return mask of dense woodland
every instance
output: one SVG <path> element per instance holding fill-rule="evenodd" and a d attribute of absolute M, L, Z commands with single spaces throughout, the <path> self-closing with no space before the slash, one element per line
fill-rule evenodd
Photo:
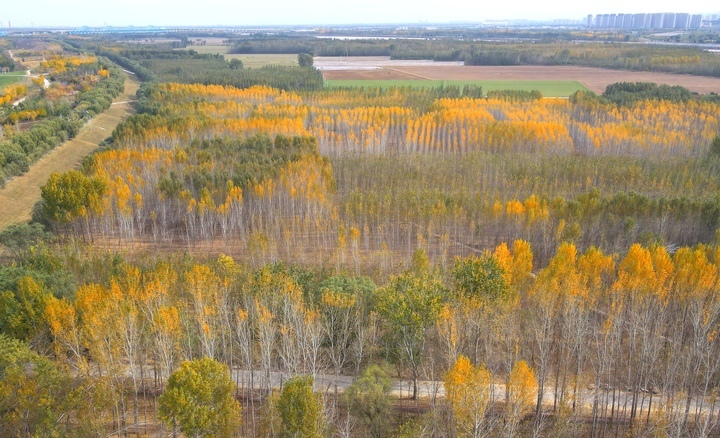
<path fill-rule="evenodd" d="M 612 253 L 625 251 L 634 242 L 678 247 L 713 242 L 720 215 L 718 188 L 718 104 L 671 88 L 668 95 L 687 94 L 688 100 L 628 99 L 628 95 L 651 92 L 637 85 L 614 86 L 606 99 L 580 92 L 571 99 L 516 99 L 516 92 L 498 98 L 438 97 L 460 92 L 456 89 L 346 89 L 299 93 L 260 87 L 241 89 L 219 86 L 160 84 L 145 89 L 139 108 L 146 110 L 115 130 L 111 147 L 87 159 L 83 172 L 55 176 L 44 190 L 46 218 L 75 237 L 123 248 L 142 241 L 201 250 L 212 249 L 249 254 L 261 261 L 310 262 L 323 253 L 322 259 L 333 258 L 338 240 L 351 229 L 357 232 L 356 262 L 380 266 L 378 253 L 407 254 L 424 240 L 430 256 L 451 262 L 454 255 L 465 255 L 520 238 L 530 242 L 538 255 L 538 267 L 546 264 L 561 241 L 570 240 L 586 249 L 593 245 Z"/>
<path fill-rule="evenodd" d="M 714 436 L 720 433 L 720 271 L 720 104 L 714 96 L 694 96 L 685 89 L 647 84 L 613 84 L 602 97 L 585 92 L 566 99 L 547 99 L 535 92 L 496 92 L 484 97 L 479 87 L 325 89 L 301 84 L 320 73 L 310 68 L 279 69 L 262 83 L 240 82 L 245 69 L 212 56 L 135 50 L 105 51 L 88 74 L 112 79 L 120 66 L 136 71 L 143 81 L 136 112 L 78 170 L 52 176 L 44 188 L 31 225 L 17 225 L 0 232 L 9 262 L 0 266 L 0 435 L 5 436 L 290 436 L 452 437 L 509 436 Z M 89 108 L 81 93 L 71 112 Z"/>

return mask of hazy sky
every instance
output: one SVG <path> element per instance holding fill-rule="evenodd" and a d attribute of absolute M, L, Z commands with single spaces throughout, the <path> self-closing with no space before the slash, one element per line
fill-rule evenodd
<path fill-rule="evenodd" d="M 46 26 L 159 25 L 244 25 L 299 24 L 406 23 L 497 20 L 510 18 L 543 20 L 568 18 L 579 19 L 589 14 L 610 13 L 665 12 L 720 13 L 720 2 L 713 0 L 532 0 L 358 0 L 351 1 L 311 0 L 115 0 L 99 1 L 95 0 L 0 0 L 0 21 L 5 28 L 10 20 L 13 27 Z"/>

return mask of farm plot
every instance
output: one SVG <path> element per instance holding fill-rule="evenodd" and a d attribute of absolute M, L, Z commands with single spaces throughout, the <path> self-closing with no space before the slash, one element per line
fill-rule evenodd
<path fill-rule="evenodd" d="M 316 58 L 315 65 L 323 71 L 323 75 L 326 80 L 367 80 L 416 79 L 459 81 L 576 81 L 585 87 L 597 93 L 602 93 L 609 84 L 617 82 L 631 82 L 644 81 L 670 85 L 680 85 L 700 94 L 720 93 L 720 78 L 662 73 L 628 71 L 572 66 L 473 66 L 451 65 L 426 61 L 421 65 L 416 62 L 396 61 L 380 57 L 348 57 L 339 61 L 335 58 Z"/>

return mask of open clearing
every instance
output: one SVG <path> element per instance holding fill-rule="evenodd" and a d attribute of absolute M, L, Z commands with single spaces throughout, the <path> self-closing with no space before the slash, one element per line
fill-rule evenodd
<path fill-rule="evenodd" d="M 257 68 L 269 65 L 276 65 L 289 66 L 298 65 L 297 59 L 298 59 L 297 55 L 289 54 L 227 54 L 223 56 L 228 60 L 233 59 L 238 59 L 242 61 L 245 68 Z"/>
<path fill-rule="evenodd" d="M 12 224 L 30 221 L 32 208 L 40 198 L 40 190 L 53 172 L 65 172 L 71 170 L 79 165 L 84 157 L 97 148 L 98 144 L 109 136 L 117 125 L 131 114 L 133 110 L 132 103 L 127 101 L 134 101 L 139 84 L 131 74 L 126 80 L 124 92 L 115 98 L 111 107 L 103 113 L 98 115 L 85 125 L 76 137 L 64 143 L 51 151 L 30 167 L 27 173 L 7 181 L 5 188 L 0 189 L 0 230 Z"/>
<path fill-rule="evenodd" d="M 199 53 L 206 54 L 222 54 L 226 60 L 237 59 L 242 60 L 244 68 L 257 68 L 269 65 L 273 65 L 290 66 L 297 65 L 297 55 L 293 54 L 229 54 L 228 51 L 233 47 L 226 45 L 208 45 L 204 46 L 189 46 L 186 48 L 177 50 L 193 50 Z"/>
<path fill-rule="evenodd" d="M 365 57 L 329 58 L 317 57 L 314 64 L 323 71 L 323 75 L 326 80 L 398 80 L 416 79 L 458 81 L 576 81 L 588 89 L 601 94 L 609 84 L 617 82 L 629 82 L 644 81 L 670 85 L 679 85 L 704 95 L 713 92 L 720 93 L 720 78 L 664 73 L 642 72 L 571 66 L 472 66 L 450 65 L 428 61 L 423 65 L 413 65 L 405 61 L 395 61 L 385 57 Z"/>
<path fill-rule="evenodd" d="M 419 79 L 401 80 L 354 80 L 326 80 L 327 87 L 339 87 L 372 86 L 383 88 L 404 86 L 417 87 L 463 86 L 468 85 L 481 85 L 485 94 L 489 91 L 514 89 L 512 90 L 523 90 L 527 91 L 538 90 L 546 97 L 566 97 L 571 95 L 577 91 L 586 90 L 588 89 L 576 81 L 486 81 L 465 81 L 443 80 L 423 80 Z"/>
<path fill-rule="evenodd" d="M 19 81 L 26 77 L 26 76 L 19 74 L 0 74 L 0 88 L 1 88 Z"/>

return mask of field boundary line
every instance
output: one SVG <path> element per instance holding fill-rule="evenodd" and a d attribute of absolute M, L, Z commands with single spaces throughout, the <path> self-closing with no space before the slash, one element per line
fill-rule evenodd
<path fill-rule="evenodd" d="M 399 69 L 395 68 L 383 67 L 383 69 L 384 69 L 400 73 L 419 78 L 425 80 L 435 80 L 437 79 L 432 79 L 418 74 L 412 73 Z"/>

